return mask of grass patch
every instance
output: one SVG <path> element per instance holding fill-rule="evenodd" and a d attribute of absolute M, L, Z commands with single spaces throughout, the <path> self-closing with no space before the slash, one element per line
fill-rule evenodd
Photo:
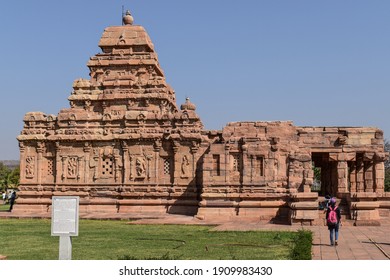
<path fill-rule="evenodd" d="M 3 204 L 2 200 L 1 202 L 0 200 L 0 211 L 8 211 L 9 209 L 9 204 Z"/>
<path fill-rule="evenodd" d="M 73 253 L 71 258 L 81 260 L 176 260 L 268 260 L 281 260 L 294 259 L 300 256 L 293 250 L 300 250 L 297 244 L 304 243 L 303 249 L 311 251 L 311 240 L 298 232 L 237 232 L 229 231 L 223 232 L 209 231 L 210 227 L 204 226 L 160 225 L 130 225 L 123 221 L 110 221 L 80 220 L 79 236 L 72 238 Z M 14 260 L 43 260 L 58 259 L 59 238 L 50 236 L 51 220 L 15 219 L 0 219 L 0 255 L 5 255 Z"/>

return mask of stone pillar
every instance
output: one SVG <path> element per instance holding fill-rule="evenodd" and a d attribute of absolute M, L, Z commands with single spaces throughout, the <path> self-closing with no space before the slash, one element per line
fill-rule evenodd
<path fill-rule="evenodd" d="M 364 192 L 364 163 L 362 159 L 358 159 L 356 163 L 356 186 L 357 192 Z"/>
<path fill-rule="evenodd" d="M 373 192 L 374 190 L 374 162 L 373 164 L 374 157 L 374 153 L 366 152 L 364 155 L 363 159 L 364 161 L 364 176 L 365 188 L 365 192 Z"/>
<path fill-rule="evenodd" d="M 378 193 L 384 193 L 384 188 L 385 168 L 384 163 L 388 158 L 388 154 L 386 153 L 375 153 L 375 163 L 374 167 L 375 183 L 375 191 Z"/>
<path fill-rule="evenodd" d="M 374 166 L 375 178 L 375 192 L 378 193 L 383 193 L 384 191 L 384 187 L 385 169 L 384 162 L 375 162 Z"/>
<path fill-rule="evenodd" d="M 374 190 L 374 180 L 373 171 L 374 171 L 373 167 L 374 165 L 372 161 L 366 161 L 364 165 L 364 174 L 365 188 L 365 192 L 373 192 Z"/>
<path fill-rule="evenodd" d="M 348 191 L 348 165 L 346 161 L 338 161 L 337 165 L 338 183 L 338 188 L 337 193 L 347 193 Z"/>
<path fill-rule="evenodd" d="M 356 162 L 352 162 L 350 168 L 350 174 L 349 179 L 350 177 L 350 183 L 351 187 L 350 192 L 353 193 L 357 192 L 356 177 L 357 176 L 356 171 Z"/>

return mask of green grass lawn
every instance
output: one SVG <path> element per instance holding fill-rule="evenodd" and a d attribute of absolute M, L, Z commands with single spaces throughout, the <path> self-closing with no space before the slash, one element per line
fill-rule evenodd
<path fill-rule="evenodd" d="M 302 232 L 223 232 L 209 231 L 211 227 L 201 226 L 163 225 L 132 225 L 125 221 L 110 221 L 80 220 L 79 237 L 72 237 L 72 258 L 80 260 L 91 260 L 146 259 L 214 260 L 229 260 L 233 259 L 248 260 L 253 259 L 284 260 L 301 257 L 296 255 L 297 244 L 304 242 L 309 255 L 311 250 L 311 233 L 307 232 L 303 234 L 307 238 L 301 238 Z M 51 221 L 43 219 L 0 219 L 0 255 L 5 255 L 12 260 L 43 260 L 58 259 L 59 237 L 51 237 Z"/>
<path fill-rule="evenodd" d="M 9 204 L 3 204 L 2 200 L 1 202 L 0 200 L 0 211 L 5 211 L 9 210 Z"/>

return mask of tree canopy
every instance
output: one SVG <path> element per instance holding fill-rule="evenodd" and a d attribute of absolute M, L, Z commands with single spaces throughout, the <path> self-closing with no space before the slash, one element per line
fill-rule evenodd
<path fill-rule="evenodd" d="M 12 169 L 8 167 L 1 162 L 0 163 L 0 190 L 3 191 L 10 188 L 17 188 L 17 187 L 19 183 L 20 171 L 19 167 Z"/>

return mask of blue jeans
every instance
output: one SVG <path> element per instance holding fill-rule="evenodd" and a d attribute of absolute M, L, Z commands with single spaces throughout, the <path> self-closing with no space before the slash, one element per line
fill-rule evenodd
<path fill-rule="evenodd" d="M 331 245 L 334 245 L 334 241 L 337 241 L 338 240 L 339 230 L 339 223 L 337 223 L 335 227 L 329 229 L 330 233 L 330 241 Z M 335 240 L 334 238 L 335 235 Z"/>

